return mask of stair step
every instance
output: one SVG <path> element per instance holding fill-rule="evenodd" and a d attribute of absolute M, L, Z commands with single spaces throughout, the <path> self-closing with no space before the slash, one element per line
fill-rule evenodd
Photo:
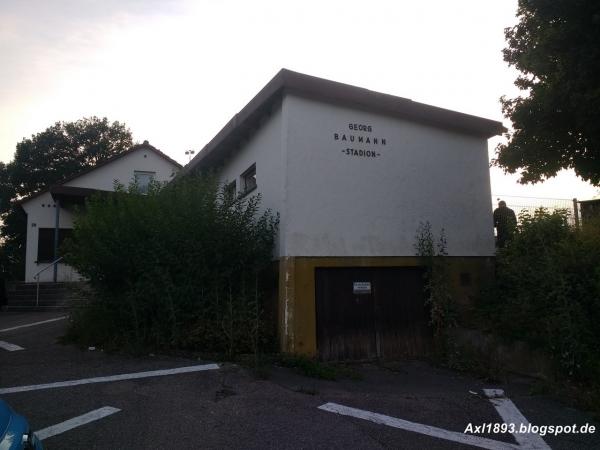
<path fill-rule="evenodd" d="M 5 306 L 7 307 L 20 306 L 36 306 L 40 305 L 49 306 L 69 305 L 75 302 L 67 301 L 45 301 L 41 300 L 38 302 L 34 299 L 30 301 L 23 301 L 7 302 Z"/>
<path fill-rule="evenodd" d="M 9 297 L 7 301 L 15 303 L 20 302 L 36 301 L 36 300 L 49 302 L 66 301 L 70 301 L 77 298 L 81 298 L 81 296 L 76 297 L 74 296 L 65 297 L 67 296 L 55 297 L 47 297 L 39 296 L 37 299 L 36 296 L 24 296 L 20 297 Z"/>
<path fill-rule="evenodd" d="M 71 308 L 66 305 L 51 305 L 53 306 L 43 305 L 38 306 L 32 305 L 33 306 L 27 305 L 7 305 L 5 308 L 6 311 L 20 312 L 21 311 L 54 311 L 67 310 Z"/>
<path fill-rule="evenodd" d="M 20 284 L 13 284 L 8 286 L 8 290 L 24 290 L 37 289 L 37 283 L 22 283 Z M 62 289 L 70 287 L 64 283 L 39 283 L 39 289 L 41 290 L 51 288 Z"/>
<path fill-rule="evenodd" d="M 40 292 L 39 295 L 40 298 L 44 297 L 45 298 L 64 298 L 62 297 L 70 298 L 76 295 L 76 293 L 68 291 L 61 292 Z M 36 293 L 34 292 L 32 293 L 11 293 L 7 296 L 10 298 L 25 298 L 36 297 Z"/>
<path fill-rule="evenodd" d="M 24 311 L 26 310 L 35 311 L 66 309 L 76 308 L 85 304 L 85 300 L 82 300 L 74 302 L 40 302 L 37 305 L 36 302 L 22 302 L 11 304 L 6 304 L 4 307 L 5 310 L 10 311 Z"/>
<path fill-rule="evenodd" d="M 41 311 L 46 310 L 67 309 L 71 307 L 85 304 L 86 300 L 84 290 L 85 284 L 80 282 L 66 283 L 40 282 L 38 292 L 38 283 L 18 282 L 8 284 L 6 289 L 7 299 L 5 309 L 13 311 L 37 310 Z"/>

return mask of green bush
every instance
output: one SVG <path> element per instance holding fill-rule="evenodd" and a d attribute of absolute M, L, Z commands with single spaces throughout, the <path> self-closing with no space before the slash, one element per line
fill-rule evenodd
<path fill-rule="evenodd" d="M 290 368 L 303 375 L 312 378 L 334 381 L 344 378 L 348 379 L 357 380 L 362 379 L 362 375 L 351 366 L 342 363 L 324 362 L 303 355 L 280 353 L 277 358 L 276 361 L 280 366 Z"/>
<path fill-rule="evenodd" d="M 269 294 L 268 276 L 272 266 L 272 255 L 278 219 L 269 211 L 259 214 L 260 195 L 233 198 L 210 176 L 189 176 L 177 180 L 164 187 L 154 185 L 146 195 L 141 195 L 133 185 L 128 191 L 120 186 L 114 194 L 93 197 L 76 217 L 73 236 L 67 247 L 67 261 L 86 277 L 95 295 L 87 309 L 77 316 L 71 330 L 72 337 L 96 345 L 106 344 L 118 347 L 191 349 L 232 355 L 241 352 L 254 352 L 268 340 L 263 311 L 263 306 Z"/>
<path fill-rule="evenodd" d="M 549 212 L 542 208 L 531 214 L 521 214 L 518 229 L 511 243 L 497 253 L 496 283 L 483 307 L 485 317 L 495 333 L 508 338 L 523 340 L 538 348 L 545 350 L 554 360 L 559 374 L 575 381 L 598 381 L 600 374 L 600 228 L 598 223 L 585 223 L 579 230 L 568 226 L 567 213 L 563 211 Z"/>
<path fill-rule="evenodd" d="M 436 243 L 429 221 L 420 222 L 416 233 L 414 246 L 415 254 L 423 259 L 425 269 L 425 305 L 429 308 L 430 318 L 430 324 L 433 329 L 437 344 L 442 346 L 438 350 L 445 352 L 448 339 L 448 331 L 457 326 L 458 318 L 458 312 L 449 286 L 447 241 L 444 228 L 441 229 L 439 237 Z"/>
<path fill-rule="evenodd" d="M 281 354 L 278 362 L 281 366 L 291 368 L 308 377 L 327 380 L 336 380 L 338 376 L 336 369 L 333 365 L 326 363 L 317 361 L 316 359 L 310 358 L 302 355 L 286 354 Z"/>

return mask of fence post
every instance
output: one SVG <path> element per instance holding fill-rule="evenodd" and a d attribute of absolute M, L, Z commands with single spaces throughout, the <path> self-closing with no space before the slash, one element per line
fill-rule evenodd
<path fill-rule="evenodd" d="M 578 230 L 579 227 L 579 214 L 578 203 L 577 198 L 573 198 L 573 207 L 574 213 L 575 225 Z"/>

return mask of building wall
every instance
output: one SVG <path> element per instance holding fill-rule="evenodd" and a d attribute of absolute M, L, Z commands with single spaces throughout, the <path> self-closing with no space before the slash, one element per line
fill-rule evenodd
<path fill-rule="evenodd" d="M 279 262 L 279 303 L 278 312 L 280 349 L 285 352 L 301 354 L 313 357 L 318 355 L 315 279 L 315 269 L 320 268 L 349 267 L 368 267 L 372 268 L 395 267 L 421 267 L 425 264 L 420 258 L 413 256 L 403 257 L 282 257 Z M 494 276 L 494 263 L 492 257 L 448 257 L 447 264 L 448 288 L 464 321 L 473 318 L 473 299 L 477 297 L 481 287 L 487 285 Z"/>
<path fill-rule="evenodd" d="M 172 163 L 161 157 L 152 151 L 142 148 L 133 152 L 114 161 L 89 172 L 66 183 L 65 186 L 88 188 L 109 191 L 113 191 L 115 182 L 128 186 L 134 180 L 134 171 L 145 171 L 156 172 L 155 181 L 168 182 L 172 180 L 178 169 Z"/>
<path fill-rule="evenodd" d="M 26 261 L 25 281 L 30 282 L 34 281 L 34 275 L 40 270 L 49 264 L 47 263 L 37 263 L 38 247 L 38 237 L 40 228 L 55 228 L 56 205 L 54 200 L 49 192 L 47 192 L 23 204 L 23 207 L 27 215 Z M 76 281 L 80 280 L 80 276 L 69 266 L 58 263 L 58 279 L 61 281 Z M 59 228 L 72 228 L 73 224 L 73 217 L 71 212 L 61 208 L 60 212 L 59 223 Z M 40 281 L 52 281 L 53 275 L 53 269 L 51 268 L 44 271 L 40 276 Z"/>
<path fill-rule="evenodd" d="M 282 143 L 282 108 L 277 108 L 263 125 L 251 135 L 243 147 L 243 151 L 236 152 L 228 159 L 224 163 L 219 175 L 220 182 L 229 183 L 235 180 L 238 192 L 241 186 L 241 181 L 240 177 L 252 164 L 256 164 L 257 184 L 257 189 L 250 194 L 254 195 L 260 193 L 262 198 L 261 205 L 261 211 L 271 209 L 274 214 L 283 211 L 283 184 L 284 180 Z M 278 240 L 274 255 L 279 255 L 283 245 Z"/>
<path fill-rule="evenodd" d="M 436 235 L 443 226 L 447 237 L 449 254 L 459 256 L 490 256 L 494 254 L 493 226 L 491 214 L 491 199 L 487 149 L 487 140 L 363 111 L 327 104 L 288 95 L 284 100 L 286 115 L 285 151 L 286 157 L 286 182 L 283 237 L 285 256 L 330 256 L 343 257 L 366 256 L 414 256 L 415 235 L 420 221 L 430 221 Z M 349 124 L 371 127 L 364 130 L 351 130 Z M 356 149 L 358 155 L 347 155 L 347 148 Z M 359 137 L 370 139 L 370 144 L 357 142 Z M 350 142 L 350 136 L 354 136 L 356 142 Z"/>
<path fill-rule="evenodd" d="M 403 267 L 423 265 L 415 255 L 415 239 L 420 222 L 429 221 L 436 236 L 444 228 L 452 267 L 450 271 L 452 290 L 464 313 L 468 314 L 470 299 L 493 270 L 494 240 L 491 197 L 486 139 L 359 110 L 314 101 L 287 94 L 284 98 L 280 109 L 224 164 L 220 175 L 223 182 L 235 179 L 240 187 L 239 175 L 256 162 L 258 191 L 263 197 L 263 206 L 281 213 L 277 254 L 279 258 L 279 289 L 278 320 L 281 351 L 317 355 L 315 303 L 315 270 L 319 267 Z M 458 280 L 469 280 L 467 286 Z"/>
<path fill-rule="evenodd" d="M 156 172 L 156 181 L 167 182 L 171 180 L 178 169 L 175 165 L 151 151 L 142 148 L 125 156 L 74 179 L 64 185 L 67 186 L 78 187 L 110 191 L 114 190 L 115 181 L 128 186 L 133 179 L 135 171 L 147 171 Z M 41 269 L 46 267 L 49 263 L 37 263 L 39 228 L 54 228 L 56 207 L 51 193 L 47 192 L 22 204 L 27 216 L 26 264 L 25 275 L 25 282 L 31 282 L 35 281 L 33 277 Z M 82 277 L 69 265 L 58 263 L 58 281 L 79 281 Z M 59 228 L 73 228 L 73 215 L 71 211 L 60 208 Z M 40 281 L 53 281 L 53 269 L 49 268 L 40 275 Z"/>

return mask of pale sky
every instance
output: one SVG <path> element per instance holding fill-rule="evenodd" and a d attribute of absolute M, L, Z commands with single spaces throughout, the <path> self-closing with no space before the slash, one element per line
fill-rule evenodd
<path fill-rule="evenodd" d="M 423 0 L 317 1 L 167 0 L 0 0 L 0 161 L 12 160 L 16 143 L 59 121 L 70 121 L 94 115 L 127 123 L 137 141 L 146 140 L 181 163 L 186 163 L 185 149 L 200 150 L 281 68 L 285 68 L 504 122 L 498 97 L 517 95 L 513 83 L 516 73 L 503 62 L 501 50 L 505 46 L 503 29 L 516 23 L 517 0 Z M 590 199 L 600 191 L 567 172 L 554 179 L 532 186 L 517 185 L 515 176 L 506 176 L 496 168 L 491 170 L 492 192 L 496 195 Z M 499 138 L 490 140 L 489 153 L 491 157 Z"/>

